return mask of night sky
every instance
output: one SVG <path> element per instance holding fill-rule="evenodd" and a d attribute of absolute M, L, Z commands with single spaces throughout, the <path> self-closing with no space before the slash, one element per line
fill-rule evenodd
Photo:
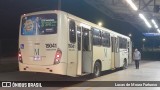
<path fill-rule="evenodd" d="M 0 46 L 1 48 L 0 53 L 4 52 L 2 56 L 10 55 L 12 56 L 16 55 L 18 44 L 18 38 L 19 28 L 20 16 L 23 14 L 36 11 L 51 10 L 52 10 L 58 9 L 58 1 L 56 0 L 0 0 L 0 41 L 1 39 Z M 143 38 L 143 36 L 141 32 L 140 32 L 130 24 L 126 22 L 122 21 L 119 21 L 115 19 L 112 19 L 106 15 L 97 10 L 93 7 L 89 5 L 85 2 L 82 0 L 62 0 L 62 5 L 61 9 L 74 15 L 82 18 L 94 23 L 101 21 L 103 22 L 103 26 L 110 29 L 120 33 L 123 34 L 128 35 L 128 33 L 132 33 L 133 35 L 132 39 L 136 47 L 141 48 L 141 39 L 138 39 L 138 41 L 135 37 Z M 6 48 L 8 49 L 3 49 Z"/>

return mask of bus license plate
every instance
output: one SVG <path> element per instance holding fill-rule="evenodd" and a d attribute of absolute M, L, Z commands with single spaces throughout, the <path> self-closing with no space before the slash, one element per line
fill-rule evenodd
<path fill-rule="evenodd" d="M 34 61 L 40 61 L 41 59 L 41 57 L 39 56 L 35 56 L 34 59 Z"/>

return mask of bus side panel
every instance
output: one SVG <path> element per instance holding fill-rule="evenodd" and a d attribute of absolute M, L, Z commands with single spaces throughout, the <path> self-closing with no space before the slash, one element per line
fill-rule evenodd
<path fill-rule="evenodd" d="M 111 69 L 111 48 L 109 47 L 103 47 L 104 57 L 104 62 L 102 64 L 102 71 Z"/>
<path fill-rule="evenodd" d="M 65 68 L 61 68 L 64 70 L 65 74 L 63 75 L 67 75 L 67 39 L 66 38 L 68 37 L 66 33 L 68 33 L 66 29 L 67 29 L 67 23 L 66 25 L 67 20 L 66 17 L 66 13 L 61 12 L 57 13 L 59 14 L 59 20 L 58 18 L 59 22 L 59 26 L 58 24 L 59 31 L 58 38 L 58 47 L 62 50 L 62 54 L 61 63 L 65 64 Z"/>
<path fill-rule="evenodd" d="M 121 67 L 120 63 L 121 61 L 120 56 L 120 52 L 116 52 L 118 53 L 115 53 L 115 68 Z"/>
<path fill-rule="evenodd" d="M 93 46 L 93 67 L 94 69 L 94 65 L 96 61 L 97 60 L 101 60 L 101 65 L 102 63 L 101 67 L 102 65 L 102 71 L 107 70 L 111 68 L 111 53 L 110 55 L 111 49 L 110 48 L 98 46 Z"/>
<path fill-rule="evenodd" d="M 124 63 L 124 59 L 127 59 L 128 60 L 128 50 L 126 49 L 120 49 L 120 67 L 122 67 Z M 127 62 L 128 62 L 129 61 L 127 61 Z"/>

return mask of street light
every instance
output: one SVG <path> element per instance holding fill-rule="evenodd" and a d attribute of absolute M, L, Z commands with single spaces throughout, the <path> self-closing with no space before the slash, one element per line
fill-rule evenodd
<path fill-rule="evenodd" d="M 142 50 L 144 51 L 145 46 L 144 48 L 144 42 L 147 40 L 144 38 L 142 39 L 143 43 Z"/>
<path fill-rule="evenodd" d="M 130 37 L 132 37 L 132 34 L 130 33 L 127 35 Z"/>
<path fill-rule="evenodd" d="M 153 19 L 150 21 L 154 24 L 155 28 L 158 28 L 158 26 L 154 19 Z"/>
<path fill-rule="evenodd" d="M 98 22 L 98 25 L 101 26 L 104 24 L 102 22 Z"/>
<path fill-rule="evenodd" d="M 160 29 L 157 29 L 158 33 L 160 33 Z"/>
<path fill-rule="evenodd" d="M 147 39 L 143 38 L 142 41 L 145 42 L 146 40 Z"/>
<path fill-rule="evenodd" d="M 126 0 L 130 6 L 131 6 L 133 10 L 137 11 L 139 9 L 137 7 L 132 0 Z"/>
<path fill-rule="evenodd" d="M 153 27 L 151 25 L 143 14 L 140 13 L 139 16 L 142 20 L 143 19 L 147 26 L 150 28 Z"/>
<path fill-rule="evenodd" d="M 58 0 L 58 10 L 61 10 L 61 5 L 62 1 L 60 0 Z"/>

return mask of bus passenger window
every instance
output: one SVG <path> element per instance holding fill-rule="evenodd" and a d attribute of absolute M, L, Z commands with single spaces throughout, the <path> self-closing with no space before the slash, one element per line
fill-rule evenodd
<path fill-rule="evenodd" d="M 71 43 L 75 43 L 76 41 L 76 33 L 75 22 L 72 20 L 70 20 L 69 25 L 69 38 Z"/>
<path fill-rule="evenodd" d="M 110 34 L 106 32 L 102 32 L 102 44 L 103 46 L 110 47 Z"/>
<path fill-rule="evenodd" d="M 101 38 L 102 40 L 101 35 L 101 31 L 95 28 L 93 30 L 93 45 L 101 45 Z"/>
<path fill-rule="evenodd" d="M 120 37 L 119 38 L 119 48 L 126 49 L 127 47 L 127 39 Z"/>

